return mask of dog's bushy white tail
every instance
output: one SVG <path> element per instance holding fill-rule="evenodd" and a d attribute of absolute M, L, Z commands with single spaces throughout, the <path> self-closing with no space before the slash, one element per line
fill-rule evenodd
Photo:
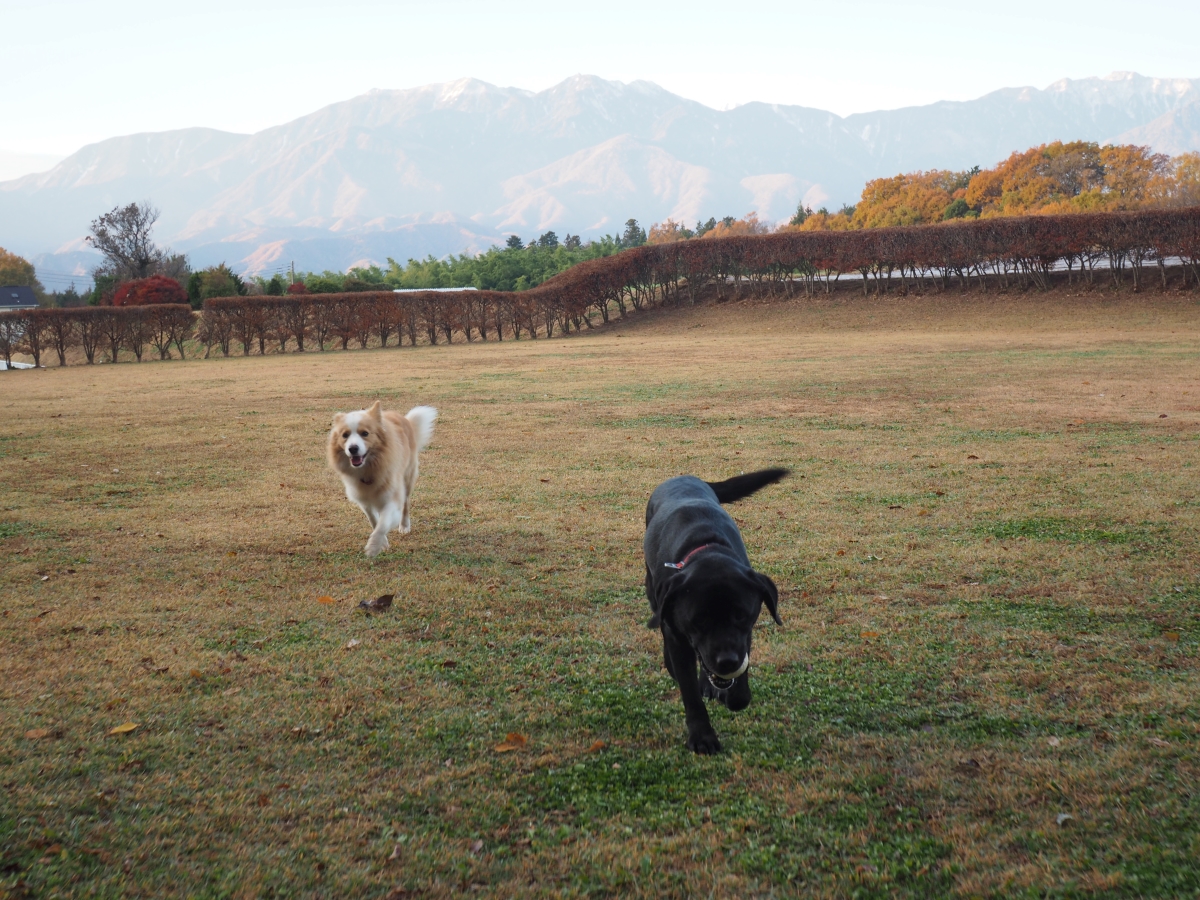
<path fill-rule="evenodd" d="M 432 437 L 434 424 L 438 414 L 435 408 L 427 406 L 417 406 L 406 413 L 406 417 L 413 426 L 416 434 L 418 451 L 424 449 L 429 443 Z"/>

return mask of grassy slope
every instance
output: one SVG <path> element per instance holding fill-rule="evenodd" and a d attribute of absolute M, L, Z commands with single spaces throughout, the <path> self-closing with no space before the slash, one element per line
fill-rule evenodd
<path fill-rule="evenodd" d="M 1197 441 L 1199 321 L 1194 297 L 1052 296 L 743 303 L 665 314 L 568 340 L 46 370 L 6 376 L 8 424 L 0 440 L 0 782 L 0 884 L 14 896 L 384 896 L 396 886 L 438 897 L 474 887 L 493 894 L 926 896 L 940 894 L 1180 896 L 1200 891 L 1197 780 Z M 683 716 L 641 597 L 640 515 L 653 484 L 681 471 L 716 478 L 774 463 L 792 465 L 795 477 L 734 508 L 754 560 L 780 584 L 784 629 L 760 623 L 753 662 L 754 703 L 744 714 L 713 714 L 727 753 L 700 760 L 683 749 Z M 396 408 L 431 402 L 443 411 L 414 501 L 414 531 L 373 563 L 360 554 L 369 526 L 324 468 L 322 444 L 330 414 L 379 396 Z M 392 611 L 368 618 L 354 604 L 386 591 L 398 595 Z M 494 751 L 511 730 L 529 736 L 521 751 Z M 105 736 L 125 720 L 140 726 L 129 736 Z"/>

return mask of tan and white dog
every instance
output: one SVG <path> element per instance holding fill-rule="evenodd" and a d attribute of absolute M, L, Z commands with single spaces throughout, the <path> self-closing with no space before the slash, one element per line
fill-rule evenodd
<path fill-rule="evenodd" d="M 375 557 L 389 546 L 387 533 L 398 528 L 402 535 L 411 531 L 410 510 L 411 495 L 418 475 L 418 454 L 429 444 L 438 412 L 433 407 L 417 406 L 403 416 L 393 411 L 383 411 L 377 400 L 369 409 L 334 415 L 327 448 L 329 466 L 343 479 L 348 499 L 360 507 L 374 527 L 364 550 L 368 557 Z"/>

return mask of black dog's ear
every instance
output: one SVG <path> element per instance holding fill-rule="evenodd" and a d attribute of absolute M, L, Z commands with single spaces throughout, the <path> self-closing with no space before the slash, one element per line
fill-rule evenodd
<path fill-rule="evenodd" d="M 775 622 L 781 626 L 783 624 L 778 612 L 778 594 L 776 586 L 771 578 L 763 574 L 755 572 L 755 576 L 765 592 L 765 602 Z"/>
<path fill-rule="evenodd" d="M 671 576 L 660 581 L 655 587 L 655 609 L 650 619 L 647 623 L 647 628 L 658 629 L 664 617 L 666 607 L 683 580 L 678 572 Z"/>

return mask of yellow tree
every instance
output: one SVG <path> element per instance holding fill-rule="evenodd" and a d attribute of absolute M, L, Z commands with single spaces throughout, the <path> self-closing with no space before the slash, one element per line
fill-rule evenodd
<path fill-rule="evenodd" d="M 855 226 L 869 228 L 926 224 L 941 221 L 954 215 L 950 211 L 953 201 L 964 196 L 967 183 L 967 173 L 933 170 L 868 181 L 852 216 Z"/>
<path fill-rule="evenodd" d="M 1109 199 L 1106 209 L 1135 209 L 1146 205 L 1150 198 L 1152 183 L 1169 174 L 1171 169 L 1171 160 L 1169 155 L 1152 153 L 1149 147 L 1130 145 L 1105 146 L 1101 152 L 1104 169 L 1104 192 Z"/>
<path fill-rule="evenodd" d="M 1147 187 L 1145 205 L 1160 207 L 1185 207 L 1200 206 L 1200 153 L 1192 152 L 1172 158 L 1167 165 L 1165 170 L 1154 177 Z"/>
<path fill-rule="evenodd" d="M 771 234 L 772 228 L 769 223 L 760 221 L 756 212 L 752 211 L 740 219 L 727 218 L 717 223 L 714 228 L 705 233 L 704 238 L 710 238 L 727 237 L 739 235 Z"/>
<path fill-rule="evenodd" d="M 665 222 L 652 225 L 647 235 L 647 243 L 652 245 L 670 243 L 681 241 L 687 238 L 684 227 L 669 217 Z"/>
<path fill-rule="evenodd" d="M 797 228 L 801 231 L 844 231 L 853 230 L 859 227 L 854 222 L 852 217 L 855 210 L 851 207 L 845 207 L 840 212 L 830 214 L 828 210 L 823 208 L 812 214 Z"/>
<path fill-rule="evenodd" d="M 37 297 L 41 298 L 44 292 L 44 288 L 37 278 L 34 266 L 23 258 L 0 247 L 0 285 L 7 286 L 32 286 Z"/>

